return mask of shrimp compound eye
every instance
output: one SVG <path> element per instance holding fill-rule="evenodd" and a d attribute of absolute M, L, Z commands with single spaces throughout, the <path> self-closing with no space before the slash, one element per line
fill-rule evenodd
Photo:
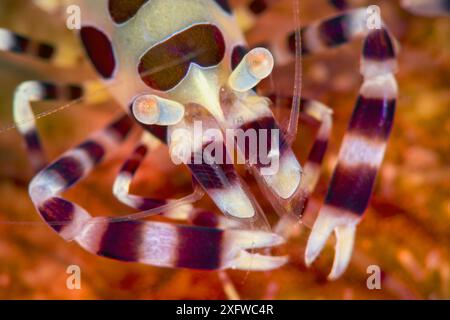
<path fill-rule="evenodd" d="M 182 81 L 187 74 L 192 63 L 204 68 L 216 66 L 223 60 L 225 53 L 225 41 L 222 33 L 217 26 L 209 24 L 198 24 L 176 34 L 165 41 L 156 45 L 148 50 L 141 58 L 138 69 L 141 79 L 150 87 L 156 90 L 167 91 L 173 88 Z"/>

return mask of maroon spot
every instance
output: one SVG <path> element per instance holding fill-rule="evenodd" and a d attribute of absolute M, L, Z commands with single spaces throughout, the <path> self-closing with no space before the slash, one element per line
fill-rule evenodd
<path fill-rule="evenodd" d="M 166 91 L 174 88 L 177 84 L 183 80 L 187 73 L 191 64 L 194 63 L 202 67 L 210 67 L 218 65 L 223 59 L 225 52 L 225 41 L 221 31 L 216 26 L 209 24 L 197 24 L 175 35 L 163 42 L 149 49 L 141 58 L 138 68 L 139 75 L 144 83 L 155 90 Z"/>
<path fill-rule="evenodd" d="M 218 226 L 219 222 L 218 216 L 212 212 L 208 211 L 201 211 L 196 214 L 192 222 L 194 225 L 198 226 L 209 227 L 213 228 Z"/>
<path fill-rule="evenodd" d="M 70 156 L 66 156 L 61 158 L 48 167 L 48 171 L 54 171 L 60 175 L 64 180 L 67 188 L 69 187 L 79 180 L 83 176 L 84 170 L 83 165 L 76 159 Z"/>
<path fill-rule="evenodd" d="M 45 155 L 43 151 L 39 136 L 36 129 L 31 129 L 33 130 L 28 131 L 24 136 L 28 153 L 33 165 L 34 171 L 38 172 L 45 168 L 47 163 Z"/>
<path fill-rule="evenodd" d="M 237 67 L 244 57 L 248 52 L 249 51 L 247 47 L 246 46 L 238 45 L 233 48 L 231 60 L 232 69 L 234 70 Z"/>
<path fill-rule="evenodd" d="M 365 40 L 363 54 L 365 58 L 374 60 L 378 61 L 382 61 L 390 59 L 395 58 L 395 51 L 389 33 L 384 29 L 382 30 L 375 30 L 369 33 L 369 34 Z"/>
<path fill-rule="evenodd" d="M 39 153 L 42 149 L 42 148 L 38 133 L 37 132 L 34 128 L 33 130 L 27 132 L 24 137 L 27 145 L 28 150 L 32 152 L 38 151 Z"/>
<path fill-rule="evenodd" d="M 162 141 L 162 142 L 167 143 L 167 128 L 166 126 L 162 126 L 152 125 L 150 126 L 145 126 L 146 130 L 153 134 L 155 136 Z"/>
<path fill-rule="evenodd" d="M 167 201 L 163 200 L 146 198 L 142 198 L 142 202 L 141 203 L 138 207 L 137 209 L 145 211 L 146 210 L 148 210 L 160 207 L 167 204 Z"/>
<path fill-rule="evenodd" d="M 131 118 L 127 115 L 125 113 L 125 115 L 121 117 L 110 125 L 107 129 L 115 133 L 119 138 L 121 140 L 125 139 L 131 130 L 133 126 L 133 122 Z"/>
<path fill-rule="evenodd" d="M 232 13 L 231 7 L 230 6 L 228 2 L 228 0 L 214 0 L 223 10 L 230 14 Z"/>
<path fill-rule="evenodd" d="M 178 256 L 177 267 L 210 270 L 216 269 L 220 267 L 221 259 L 221 248 L 223 231 L 218 229 L 199 227 L 180 227 L 177 228 L 179 241 L 178 250 Z"/>
<path fill-rule="evenodd" d="M 135 16 L 138 11 L 144 4 L 148 2 L 148 0 L 109 0 L 108 8 L 111 16 L 114 21 L 119 24 L 127 21 Z"/>
<path fill-rule="evenodd" d="M 267 10 L 268 6 L 266 2 L 266 0 L 253 0 L 249 5 L 249 7 L 250 11 L 257 15 L 261 14 L 265 11 Z"/>
<path fill-rule="evenodd" d="M 44 92 L 43 97 L 43 99 L 54 100 L 52 99 L 57 99 L 59 96 L 58 88 L 53 83 L 45 82 L 40 82 L 41 86 Z"/>
<path fill-rule="evenodd" d="M 81 97 L 83 94 L 83 88 L 77 85 L 70 85 L 67 87 L 68 91 L 68 99 L 71 100 L 77 99 Z"/>
<path fill-rule="evenodd" d="M 385 99 L 365 98 L 363 96 L 359 96 L 349 126 L 349 131 L 363 135 L 368 138 L 377 138 L 386 139 L 389 137 L 393 123 L 396 106 L 396 100 L 394 99 L 389 100 Z"/>
<path fill-rule="evenodd" d="M 129 173 L 134 174 L 138 168 L 142 161 L 142 159 L 130 159 L 125 162 L 120 171 Z"/>
<path fill-rule="evenodd" d="M 338 164 L 333 175 L 326 197 L 325 203 L 341 209 L 349 211 L 359 215 L 363 214 L 367 207 L 372 193 L 375 180 L 377 174 L 377 170 L 369 166 L 363 165 L 349 168 Z"/>
<path fill-rule="evenodd" d="M 311 163 L 321 164 L 322 162 L 328 146 L 328 141 L 326 140 L 316 140 L 310 152 L 308 157 L 308 161 L 313 162 Z"/>
<path fill-rule="evenodd" d="M 98 164 L 103 158 L 105 154 L 105 150 L 104 149 L 101 145 L 94 141 L 87 141 L 82 144 L 78 146 L 78 148 L 85 151 L 88 155 L 91 160 L 94 164 Z"/>
<path fill-rule="evenodd" d="M 145 145 L 140 145 L 135 149 L 134 154 L 140 157 L 141 158 L 145 157 L 145 155 L 146 155 L 148 151 L 148 147 Z"/>
<path fill-rule="evenodd" d="M 48 44 L 42 43 L 38 45 L 37 52 L 37 56 L 44 59 L 50 59 L 53 55 L 55 50 L 54 50 L 53 46 L 52 46 Z"/>
<path fill-rule="evenodd" d="M 97 255 L 125 261 L 137 261 L 139 258 L 139 249 L 142 242 L 142 228 L 145 222 L 135 221 L 131 221 L 127 222 L 119 222 L 109 223 L 107 228 L 102 237 Z"/>
<path fill-rule="evenodd" d="M 59 198 L 54 198 L 46 200 L 38 209 L 41 215 L 46 222 L 50 223 L 50 225 L 56 232 L 60 232 L 64 227 L 65 225 L 73 220 L 75 208 L 73 204 L 66 200 Z"/>
<path fill-rule="evenodd" d="M 132 157 L 125 162 L 120 171 L 123 172 L 127 172 L 131 174 L 134 174 L 138 168 L 146 154 L 148 149 L 145 145 L 141 145 L 137 147 L 133 153 Z"/>
<path fill-rule="evenodd" d="M 86 52 L 90 59 L 93 65 L 97 71 L 103 78 L 107 79 L 111 78 L 114 72 L 116 65 L 113 48 L 111 43 L 107 36 L 103 32 L 96 28 L 91 26 L 83 27 L 80 31 L 80 36 Z"/>
<path fill-rule="evenodd" d="M 347 14 L 343 14 L 330 19 L 325 21 L 319 26 L 319 30 L 320 36 L 323 41 L 327 46 L 332 47 L 337 46 L 341 44 L 346 43 L 348 40 L 346 33 L 350 26 L 349 27 L 350 20 Z"/>

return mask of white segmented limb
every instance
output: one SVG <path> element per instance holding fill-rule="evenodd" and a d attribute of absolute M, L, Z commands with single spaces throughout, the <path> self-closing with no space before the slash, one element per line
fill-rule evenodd
<path fill-rule="evenodd" d="M 259 271 L 276 269 L 285 264 L 288 260 L 288 258 L 284 256 L 269 256 L 247 252 L 247 250 L 277 246 L 282 244 L 286 241 L 282 237 L 274 233 L 258 231 L 236 230 L 227 230 L 225 242 L 228 249 L 224 251 L 223 261 L 225 261 L 228 268 L 233 269 L 250 270 Z"/>
<path fill-rule="evenodd" d="M 75 148 L 71 149 L 63 154 L 56 160 L 41 171 L 34 177 L 29 186 L 29 194 L 36 208 L 47 223 L 66 240 L 73 240 L 83 226 L 83 224 L 91 218 L 90 214 L 80 206 L 61 197 L 62 193 L 87 176 L 106 154 L 117 148 L 118 144 L 123 140 L 131 129 L 131 122 L 127 116 L 124 116 L 106 128 L 94 134 L 87 140 Z M 106 145 L 101 142 L 105 140 L 104 135 L 110 135 L 115 136 L 115 132 L 122 125 L 122 138 L 117 138 L 115 145 Z"/>
<path fill-rule="evenodd" d="M 200 199 L 205 193 L 197 186 L 192 194 L 180 199 L 154 199 L 132 194 L 130 192 L 130 187 L 136 173 L 148 152 L 152 151 L 161 144 L 152 137 L 146 132 L 129 158 L 124 163 L 113 184 L 113 193 L 118 200 L 126 205 L 136 209 L 143 210 L 143 212 L 125 217 L 119 219 L 132 219 L 143 218 L 154 215 L 161 214 L 172 219 L 183 220 L 187 220 L 193 212 L 193 207 L 191 203 Z"/>
<path fill-rule="evenodd" d="M 29 156 L 33 169 L 37 172 L 43 168 L 47 161 L 45 153 L 41 144 L 39 135 L 36 128 L 36 117 L 32 109 L 32 102 L 43 100 L 72 100 L 80 98 L 83 93 L 83 88 L 78 85 L 58 85 L 53 83 L 36 81 L 27 81 L 20 84 L 15 91 L 13 103 L 13 116 L 15 124 L 25 140 Z"/>
<path fill-rule="evenodd" d="M 228 81 L 229 86 L 234 90 L 238 92 L 244 92 L 249 90 L 256 86 L 259 82 L 269 76 L 273 69 L 274 65 L 274 60 L 272 54 L 266 48 L 256 48 L 248 52 L 236 68 L 231 74 Z"/>
<path fill-rule="evenodd" d="M 234 184 L 225 189 L 221 190 L 215 190 L 209 191 L 216 196 L 216 201 L 221 204 L 221 208 L 225 213 L 237 218 L 250 218 L 255 215 L 255 211 L 252 203 L 242 188 L 239 184 Z"/>
<path fill-rule="evenodd" d="M 321 37 L 320 39 L 319 28 L 318 30 L 319 23 L 316 23 L 307 28 L 303 35 L 305 40 L 304 41 L 307 45 L 306 49 L 311 52 L 319 52 L 327 48 L 322 42 Z"/>
<path fill-rule="evenodd" d="M 388 72 L 381 75 L 371 76 L 366 76 L 363 84 L 361 88 L 360 92 L 364 97 L 369 98 L 377 98 L 381 97 L 389 99 L 393 99 L 397 97 L 398 93 L 398 85 L 394 75 L 392 73 Z"/>
<path fill-rule="evenodd" d="M 306 196 L 312 193 L 319 180 L 321 171 L 321 165 L 313 162 L 308 162 L 304 165 L 303 170 L 304 168 L 304 173 L 302 177 L 302 186 L 306 192 Z"/>
<path fill-rule="evenodd" d="M 276 269 L 282 266 L 287 263 L 289 257 L 283 256 L 270 256 L 258 254 L 253 254 L 245 251 L 241 251 L 235 259 L 228 264 L 230 269 L 236 269 L 254 271 L 266 271 Z"/>
<path fill-rule="evenodd" d="M 274 174 L 264 175 L 262 177 L 266 182 L 281 198 L 286 199 L 290 198 L 294 193 L 297 189 L 300 184 L 302 177 L 302 168 L 293 153 L 286 154 L 286 156 L 279 158 L 280 161 L 278 170 Z"/>
<path fill-rule="evenodd" d="M 308 266 L 312 264 L 323 249 L 332 232 L 336 232 L 339 227 L 342 235 L 342 230 L 346 236 L 336 240 L 342 242 L 336 244 L 336 248 L 338 248 L 345 253 L 348 251 L 352 252 L 353 242 L 348 241 L 350 238 L 349 233 L 351 232 L 355 233 L 356 227 L 359 221 L 357 217 L 351 213 L 344 212 L 339 209 L 330 206 L 324 205 L 319 216 L 314 224 L 310 237 L 309 237 L 305 253 L 305 262 Z M 343 272 L 349 260 L 345 261 L 337 261 L 337 259 L 344 257 L 341 252 L 341 255 L 336 255 L 335 260 L 336 270 L 339 265 L 339 270 L 335 271 L 334 276 L 337 277 L 336 271 Z M 346 227 L 348 230 L 343 231 Z M 344 248 L 345 245 L 349 248 Z"/>
<path fill-rule="evenodd" d="M 37 206 L 41 205 L 44 201 L 53 196 L 59 194 L 65 190 L 67 185 L 63 178 L 56 172 L 50 171 L 45 170 L 38 173 L 29 184 L 29 191 L 30 197 L 34 204 Z"/>
<path fill-rule="evenodd" d="M 139 204 L 134 198 L 129 195 L 129 190 L 133 177 L 133 175 L 127 172 L 123 172 L 118 174 L 114 182 L 113 187 L 113 193 L 116 198 L 121 202 L 129 206 L 130 206 L 134 207 L 139 205 Z"/>
<path fill-rule="evenodd" d="M 373 81 L 393 81 L 388 78 L 377 78 L 377 76 L 385 76 L 397 72 L 397 61 L 394 59 L 389 59 L 385 61 L 377 62 L 379 61 L 368 60 L 362 57 L 361 61 L 360 72 L 366 79 L 370 79 Z M 378 83 L 378 87 L 383 86 L 383 84 Z M 369 85 L 366 82 L 365 85 Z"/>
<path fill-rule="evenodd" d="M 55 62 L 54 59 L 56 48 L 51 44 L 39 41 L 3 28 L 0 28 L 0 51 L 10 52 L 10 53 L 32 57 L 36 59 L 48 62 Z"/>
<path fill-rule="evenodd" d="M 329 280 L 334 280 L 338 278 L 343 274 L 347 267 L 350 261 L 352 255 L 354 244 L 356 230 L 356 226 L 351 224 L 336 227 L 335 232 L 336 237 L 335 252 L 335 258 L 333 264 L 332 269 L 328 277 Z"/>
<path fill-rule="evenodd" d="M 170 154 L 175 161 L 180 161 L 187 164 L 193 175 L 223 213 L 231 217 L 239 219 L 244 223 L 253 225 L 257 221 L 266 224 L 263 215 L 245 184 L 239 177 L 232 163 L 232 159 L 229 154 L 222 135 L 216 136 L 209 136 L 205 134 L 201 137 L 197 135 L 209 129 L 218 129 L 214 132 L 220 132 L 218 124 L 210 114 L 201 114 L 198 105 L 188 105 L 186 118 L 179 124 L 171 128 L 170 141 Z M 214 150 L 218 151 L 215 155 L 216 159 L 211 158 L 211 146 L 215 146 Z M 202 131 L 197 125 L 201 119 Z"/>
<path fill-rule="evenodd" d="M 239 230 L 227 230 L 227 234 L 226 241 L 231 249 L 235 248 L 246 249 L 246 250 L 253 249 L 258 249 L 268 247 L 282 245 L 286 240 L 277 234 L 263 231 Z"/>
<path fill-rule="evenodd" d="M 332 214 L 327 215 L 325 209 L 320 218 L 321 220 L 315 223 L 308 242 L 307 249 L 305 253 L 305 262 L 307 266 L 310 266 L 320 253 L 325 245 L 332 232 L 334 232 L 336 237 L 335 251 L 335 255 L 332 269 L 328 277 L 329 280 L 334 280 L 340 277 L 346 269 L 351 259 L 353 249 L 356 230 L 356 225 L 360 222 L 350 215 L 347 221 L 339 221 L 342 219 L 336 219 L 336 216 Z M 328 208 L 329 211 L 334 209 Z"/>
<path fill-rule="evenodd" d="M 320 210 L 310 235 L 305 254 L 305 262 L 309 265 L 315 260 L 325 245 L 332 232 L 336 234 L 335 256 L 332 270 L 328 279 L 336 279 L 344 272 L 350 260 L 355 236 L 356 227 L 369 204 L 378 170 L 382 162 L 386 148 L 386 144 L 390 134 L 394 117 L 398 90 L 397 83 L 394 74 L 396 70 L 396 50 L 393 38 L 386 29 L 369 31 L 364 43 L 360 70 L 364 78 L 350 123 L 342 144 L 324 204 Z"/>
<path fill-rule="evenodd" d="M 138 121 L 144 124 L 149 125 L 155 124 L 160 125 L 173 125 L 179 122 L 183 118 L 185 109 L 183 105 L 175 101 L 167 99 L 161 98 L 155 95 L 140 95 L 133 103 L 132 110 L 134 115 Z"/>
<path fill-rule="evenodd" d="M 307 201 L 314 190 L 319 180 L 321 171 L 321 167 L 327 148 L 332 126 L 332 110 L 320 102 L 306 99 L 301 102 L 300 112 L 304 117 L 311 118 L 319 122 L 320 126 L 318 130 L 314 143 L 310 151 L 306 162 L 303 167 L 303 171 L 300 185 L 298 190 L 294 197 L 298 198 L 299 202 L 296 208 L 300 212 L 294 212 L 296 216 L 288 215 L 283 215 L 277 224 L 275 228 L 276 233 L 288 238 L 298 230 L 299 220 L 306 208 Z M 278 102 L 279 106 L 291 108 L 292 98 L 290 97 L 287 99 L 281 99 Z M 283 100 L 288 100 L 283 102 Z"/>
<path fill-rule="evenodd" d="M 349 168 L 353 167 L 357 167 L 361 165 L 366 165 L 372 167 L 376 169 L 381 164 L 383 159 L 386 146 L 386 141 L 379 141 L 371 139 L 354 134 L 348 134 L 344 139 L 342 150 L 342 165 Z"/>
<path fill-rule="evenodd" d="M 18 86 L 15 92 L 13 103 L 13 113 L 14 121 L 17 126 L 19 130 L 23 135 L 27 133 L 35 128 L 35 117 L 30 104 L 33 101 L 41 100 L 44 98 L 45 90 L 42 86 L 42 84 L 36 81 L 28 81 L 24 82 Z"/>
<path fill-rule="evenodd" d="M 152 265 L 158 265 L 165 266 L 174 264 L 174 257 L 176 257 L 176 249 L 178 244 L 174 242 L 175 238 L 179 243 L 177 230 L 175 226 L 168 224 L 156 223 L 146 224 L 143 234 L 149 235 L 142 239 L 142 243 L 139 248 L 139 262 Z"/>
<path fill-rule="evenodd" d="M 129 103 L 133 97 L 137 97 L 132 106 L 132 113 L 141 124 L 148 125 L 172 126 L 182 121 L 185 116 L 185 105 L 192 103 L 211 111 L 220 121 L 220 107 L 216 98 L 220 88 L 226 85 L 229 73 L 229 63 L 222 63 L 222 58 L 203 66 L 203 61 L 214 56 L 228 58 L 228 49 L 244 41 L 232 14 L 224 3 L 213 4 L 209 1 L 177 1 L 176 19 L 172 16 L 173 4 L 162 1 L 136 8 L 136 12 L 125 21 L 118 23 L 106 1 L 86 1 L 93 10 L 83 10 L 88 16 L 82 19 L 90 23 L 96 32 L 82 28 L 81 35 L 87 54 L 94 64 L 98 72 L 110 86 L 115 97 L 129 110 Z M 250 253 L 245 251 L 282 244 L 283 239 L 269 232 L 226 230 L 218 228 L 225 226 L 241 229 L 244 224 L 237 219 L 222 222 L 225 218 L 217 218 L 217 227 L 202 227 L 200 218 L 194 222 L 197 213 L 187 199 L 191 202 L 199 193 L 184 198 L 181 206 L 178 200 L 166 200 L 164 216 L 172 218 L 189 220 L 196 226 L 176 225 L 138 220 L 132 221 L 129 216 L 122 220 L 108 217 L 93 218 L 87 210 L 63 197 L 62 193 L 74 186 L 89 175 L 96 167 L 124 142 L 133 127 L 133 122 L 126 114 L 117 121 L 65 153 L 49 164 L 42 162 L 43 168 L 30 183 L 30 195 L 42 218 L 60 235 L 67 241 L 74 240 L 87 250 L 98 255 L 124 261 L 132 261 L 166 267 L 204 269 L 223 269 L 229 267 L 248 270 L 269 270 L 278 267 L 287 261 L 285 257 L 273 257 Z M 132 67 L 145 51 L 170 35 L 176 33 L 181 25 L 189 25 L 202 17 L 210 17 L 206 23 L 217 24 L 216 36 L 223 32 L 226 39 L 224 48 L 213 54 L 207 52 L 185 67 L 192 69 L 181 85 L 166 91 L 163 97 L 151 95 L 138 95 L 144 92 L 154 93 L 138 79 L 133 81 L 134 74 L 124 69 L 135 71 Z M 65 98 L 78 99 L 81 95 L 82 88 L 77 86 L 66 87 L 48 83 L 28 82 L 18 88 L 14 104 L 14 118 L 19 129 L 26 137 L 28 143 L 41 151 L 35 126 L 36 119 L 30 106 L 33 101 Z M 248 218 L 263 213 L 237 174 L 228 167 L 217 169 L 218 182 L 210 187 L 221 194 L 216 199 L 230 216 Z M 30 55 L 55 62 L 53 53 L 63 53 L 52 46 L 0 29 L 0 49 Z M 248 90 L 270 74 L 274 64 L 272 55 L 267 50 L 260 48 L 246 56 L 246 73 L 250 80 Z M 134 173 L 124 170 L 118 176 L 113 188 L 114 194 L 123 202 L 134 207 L 143 207 L 143 198 L 129 193 Z M 111 64 L 106 58 L 111 52 L 114 57 L 112 71 L 104 70 L 102 63 Z M 106 48 L 98 58 L 91 50 L 98 44 Z M 199 168 L 197 172 L 207 186 L 208 176 Z M 129 27 L 135 23 L 140 26 L 138 35 L 129 37 L 137 31 Z M 256 219 L 248 219 L 247 226 L 258 227 Z M 217 9 L 223 8 L 219 17 L 211 9 L 212 4 Z M 141 212 L 133 218 L 147 216 L 150 212 Z M 53 4 L 54 1 L 35 1 L 41 4 Z M 164 20 L 156 22 L 155 11 Z M 91 44 L 86 38 L 95 38 Z M 200 47 L 203 38 L 195 44 Z M 154 35 L 154 25 L 159 33 Z M 221 260 L 223 254 L 229 261 Z M 192 47 L 193 52 L 200 48 Z M 172 19 L 178 23 L 171 24 Z"/>

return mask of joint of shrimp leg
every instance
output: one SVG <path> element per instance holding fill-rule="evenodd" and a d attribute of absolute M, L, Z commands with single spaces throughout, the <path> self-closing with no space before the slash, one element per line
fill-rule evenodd
<path fill-rule="evenodd" d="M 227 230 L 225 233 L 225 242 L 223 259 L 226 268 L 234 269 L 260 271 L 279 268 L 287 262 L 288 258 L 284 256 L 276 256 L 264 255 L 257 253 L 251 253 L 247 251 L 249 250 L 274 247 L 284 243 L 285 239 L 274 233 L 260 231 L 238 230 Z"/>
<path fill-rule="evenodd" d="M 332 270 L 328 277 L 331 280 L 337 279 L 345 270 L 350 260 L 354 242 L 356 226 L 361 218 L 352 213 L 343 211 L 328 205 L 324 205 L 319 214 L 315 222 L 308 241 L 305 253 L 305 263 L 309 267 L 316 259 L 326 244 L 328 238 L 334 232 L 336 237 L 335 254 Z"/>

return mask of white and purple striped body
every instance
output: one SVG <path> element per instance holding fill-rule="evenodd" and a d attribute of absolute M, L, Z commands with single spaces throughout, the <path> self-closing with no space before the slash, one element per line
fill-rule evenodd
<path fill-rule="evenodd" d="M 135 261 L 158 266 L 203 269 L 221 269 L 270 270 L 283 265 L 287 258 L 247 252 L 252 249 L 276 246 L 283 242 L 304 211 L 308 199 L 317 183 L 332 127 L 332 112 L 325 105 L 312 100 L 297 101 L 299 97 L 271 97 L 273 103 L 255 90 L 256 85 L 273 71 L 274 59 L 269 51 L 263 47 L 248 51 L 244 35 L 226 0 L 78 0 L 67 3 L 81 7 L 82 26 L 78 33 L 87 55 L 111 94 L 128 113 L 49 164 L 46 159 L 36 128 L 31 102 L 40 100 L 77 99 L 83 96 L 83 85 L 59 84 L 29 80 L 18 87 L 14 101 L 14 119 L 25 140 L 33 166 L 38 173 L 30 183 L 30 195 L 42 218 L 66 240 L 74 240 L 91 253 L 126 261 Z M 397 49 L 395 40 L 383 23 L 379 29 L 370 29 L 366 22 L 366 8 L 348 10 L 286 34 L 281 44 L 267 39 L 267 45 L 276 52 L 275 59 L 278 66 L 293 60 L 300 54 L 307 55 L 337 47 L 359 37 L 364 37 L 360 71 L 363 80 L 347 132 L 344 138 L 326 197 L 312 230 L 305 252 L 306 265 L 315 261 L 332 231 L 336 234 L 336 253 L 330 279 L 340 277 L 350 261 L 356 227 L 368 205 L 393 123 L 398 90 L 395 78 Z M 63 198 L 62 193 L 85 177 L 124 140 L 137 123 L 144 129 L 142 138 L 119 171 L 112 190 L 118 200 L 141 212 L 124 218 L 95 217 L 78 205 Z M 226 161 L 233 152 L 223 137 L 196 136 L 196 122 L 201 122 L 204 130 L 215 129 L 224 133 L 228 129 L 278 131 L 278 154 L 279 167 L 277 171 L 265 175 L 266 166 L 253 154 L 238 144 L 237 150 L 280 218 L 273 234 L 263 212 L 232 164 Z M 130 194 L 130 186 L 135 174 L 146 155 L 162 142 L 168 144 L 172 159 L 185 161 L 193 177 L 194 193 L 182 199 L 156 199 Z M 24 54 L 51 61 L 55 53 L 53 47 L 0 28 L 0 50 Z M 297 136 L 297 124 L 300 113 L 320 124 L 316 138 L 303 169 L 290 146 Z M 272 0 L 250 0 L 235 11 L 249 30 L 257 18 L 278 1 Z M 448 14 L 448 1 L 443 0 L 402 1 L 406 8 L 426 14 L 435 13 Z M 193 208 L 191 204 L 204 194 L 205 190 L 225 217 Z M 270 108 L 284 105 L 292 110 L 288 129 L 279 127 Z M 209 164 L 203 153 L 214 144 L 224 151 L 221 163 Z M 160 214 L 168 218 L 187 220 L 191 226 L 141 220 L 153 214 Z M 329 2 L 341 11 L 350 7 L 346 0 Z M 182 151 L 187 144 L 194 147 L 186 155 Z M 264 141 L 258 137 L 257 141 L 271 145 L 274 141 Z"/>
<path fill-rule="evenodd" d="M 134 1 L 137 6 L 130 8 L 126 17 L 116 13 L 127 11 L 119 7 L 124 3 L 120 1 L 81 1 L 82 23 L 80 37 L 93 64 L 110 89 L 112 95 L 127 109 L 140 96 L 153 95 L 174 101 L 184 107 L 184 118 L 171 123 L 158 137 L 168 143 L 173 156 L 179 142 L 172 138 L 172 132 L 177 129 L 193 130 L 193 122 L 202 121 L 204 128 L 215 127 L 222 129 L 245 127 L 255 129 L 266 128 L 255 122 L 269 120 L 267 129 L 279 129 L 269 108 L 268 100 L 257 97 L 252 89 L 239 92 L 228 89 L 228 82 L 233 69 L 237 68 L 245 54 L 245 39 L 226 1 L 198 0 L 153 0 L 149 1 Z M 257 206 L 251 196 L 245 189 L 231 166 L 213 169 L 205 165 L 201 166 L 189 166 L 194 176 L 207 191 L 221 210 L 228 216 L 256 220 L 256 224 L 265 224 Z M 281 168 L 277 174 L 261 178 L 264 184 L 268 185 L 268 192 L 275 194 L 274 199 L 281 198 L 288 203 L 300 186 L 301 167 L 289 147 L 280 136 L 280 141 L 283 152 L 280 159 Z M 183 55 L 179 60 L 187 59 L 185 70 L 180 72 L 179 81 L 170 79 L 169 75 L 159 74 L 161 69 L 168 68 L 170 74 L 173 61 L 167 61 L 167 67 L 160 56 L 173 54 L 179 47 Z M 210 45 L 211 50 L 202 59 L 202 53 L 193 51 L 198 44 L 200 51 L 208 44 L 210 36 L 215 38 Z M 146 78 L 145 73 L 150 73 L 150 77 L 165 77 L 168 81 L 160 81 Z M 153 69 L 149 60 L 161 60 Z M 214 172 L 215 177 L 205 176 L 204 170 Z M 143 125 L 150 131 L 155 132 L 154 127 Z M 212 63 L 205 65 L 202 61 L 212 59 Z M 152 54 L 155 48 L 161 48 L 158 53 Z M 225 93 L 229 98 L 223 103 Z M 290 210 L 286 206 L 283 213 Z M 229 169 L 231 173 L 222 174 Z M 174 70 L 172 75 L 180 71 Z"/>

